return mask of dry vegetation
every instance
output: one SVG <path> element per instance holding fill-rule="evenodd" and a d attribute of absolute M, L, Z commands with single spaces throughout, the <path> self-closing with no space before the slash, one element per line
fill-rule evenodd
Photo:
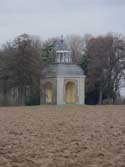
<path fill-rule="evenodd" d="M 63 107 L 49 106 L 39 106 L 35 107 L 16 107 L 0 108 L 0 167 L 125 167 L 125 142 L 124 138 L 125 130 L 125 106 L 67 106 Z"/>

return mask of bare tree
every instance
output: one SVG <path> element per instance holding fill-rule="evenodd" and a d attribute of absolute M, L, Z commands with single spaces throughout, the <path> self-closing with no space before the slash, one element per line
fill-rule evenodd
<path fill-rule="evenodd" d="M 71 36 L 67 36 L 66 41 L 70 50 L 71 50 L 71 53 L 73 61 L 74 62 L 78 64 L 80 63 L 81 58 L 84 47 L 85 41 L 84 43 L 84 38 L 80 37 L 82 36 L 74 35 L 69 35 Z"/>
<path fill-rule="evenodd" d="M 102 104 L 102 101 L 104 97 L 108 99 L 113 99 L 114 102 L 116 98 L 116 94 L 119 89 L 120 85 L 121 77 L 122 79 L 125 67 L 125 63 L 124 59 L 125 55 L 125 43 L 124 39 L 120 36 L 111 34 L 108 34 L 108 35 L 90 39 L 87 44 L 86 49 L 86 55 L 88 56 L 89 62 L 87 67 L 87 71 L 88 79 L 89 84 L 88 84 L 91 88 L 96 89 L 98 88 L 99 92 L 99 104 Z"/>
<path fill-rule="evenodd" d="M 30 36 L 26 34 L 25 34 L 18 36 L 13 42 L 9 43 L 7 43 L 4 47 L 4 54 L 10 58 L 5 59 L 7 60 L 7 64 L 3 66 L 6 69 L 7 73 L 11 73 L 11 75 L 9 75 L 9 78 L 12 82 L 12 86 L 14 87 L 18 87 L 20 99 L 20 104 L 25 104 L 27 86 L 30 86 L 31 90 L 32 93 L 35 94 L 39 88 L 40 69 L 40 56 L 41 50 L 40 41 L 35 40 Z M 34 91 L 35 89 L 35 93 Z"/>

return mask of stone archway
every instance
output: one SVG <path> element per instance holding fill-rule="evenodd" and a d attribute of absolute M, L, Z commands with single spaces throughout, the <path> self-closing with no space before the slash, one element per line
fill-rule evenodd
<path fill-rule="evenodd" d="M 48 105 L 48 103 L 51 104 L 52 103 L 53 95 L 52 87 L 52 83 L 48 82 L 45 84 L 45 101 Z"/>
<path fill-rule="evenodd" d="M 69 82 L 66 83 L 65 88 L 66 102 L 68 104 L 72 104 L 76 103 L 76 86 L 74 82 L 69 81 Z"/>

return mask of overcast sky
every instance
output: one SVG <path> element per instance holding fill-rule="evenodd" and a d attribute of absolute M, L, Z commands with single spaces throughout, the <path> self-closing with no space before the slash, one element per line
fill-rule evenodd
<path fill-rule="evenodd" d="M 41 38 L 45 39 L 49 37 L 56 36 L 71 34 L 76 34 L 83 35 L 87 33 L 95 35 L 99 34 L 103 34 L 109 32 L 116 32 L 125 34 L 125 0 L 0 0 L 0 45 L 8 40 L 12 40 L 14 37 L 23 33 L 27 33 L 35 35 L 39 35 Z"/>

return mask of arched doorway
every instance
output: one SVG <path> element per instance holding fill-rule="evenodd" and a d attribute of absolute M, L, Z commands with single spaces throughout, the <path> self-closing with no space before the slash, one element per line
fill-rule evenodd
<path fill-rule="evenodd" d="M 70 82 L 69 80 L 68 84 L 67 82 L 65 87 L 66 99 L 66 103 L 71 104 L 77 103 L 76 102 L 76 87 L 74 82 Z"/>
<path fill-rule="evenodd" d="M 52 101 L 53 94 L 52 91 L 52 85 L 49 81 L 47 84 L 46 82 L 45 89 L 45 101 L 46 103 L 50 103 L 51 105 Z"/>

